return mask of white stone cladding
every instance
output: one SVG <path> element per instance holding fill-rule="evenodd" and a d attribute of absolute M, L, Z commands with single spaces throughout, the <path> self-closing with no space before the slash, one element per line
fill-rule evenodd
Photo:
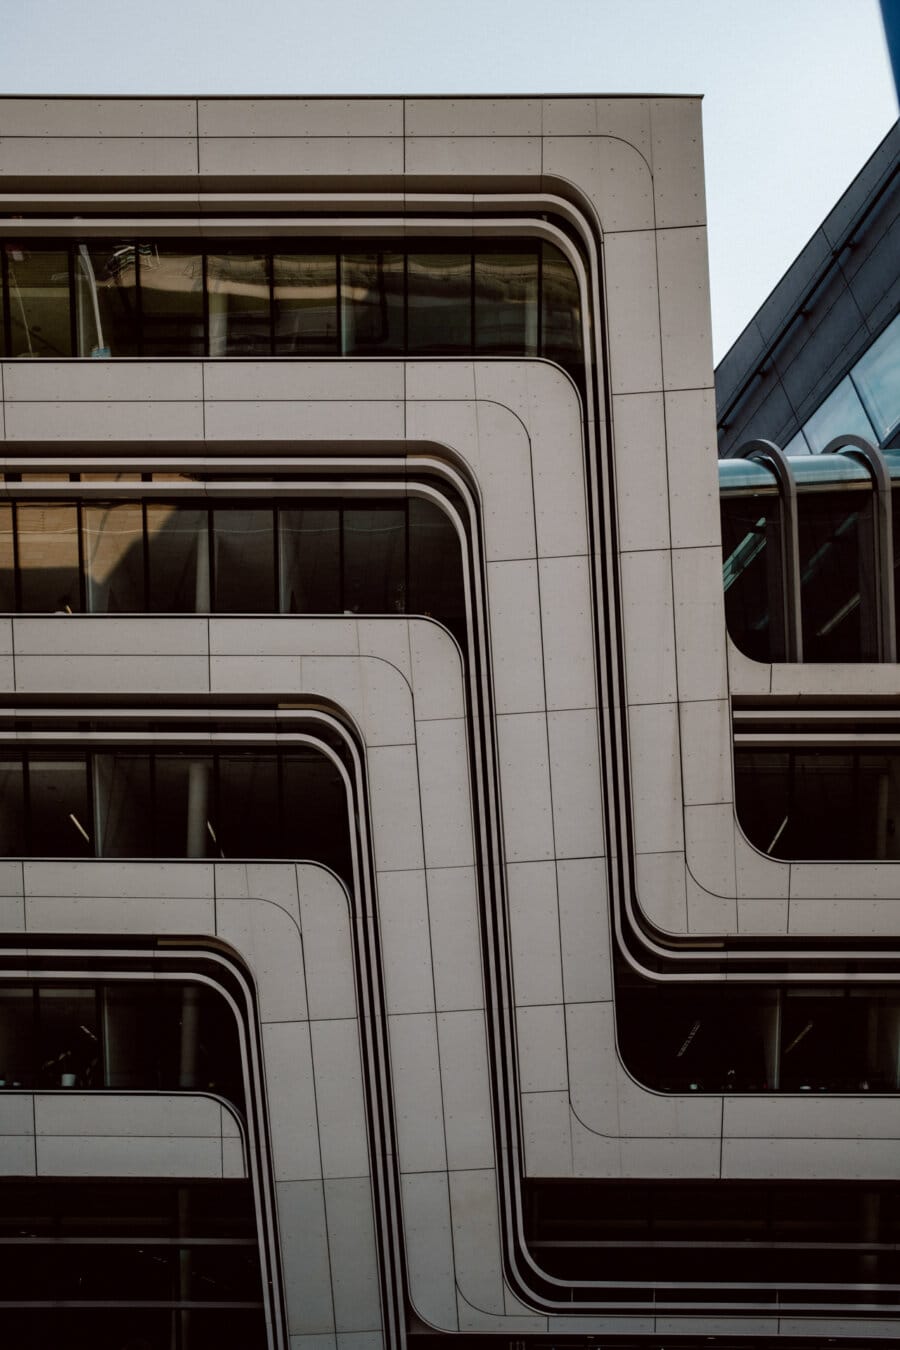
<path fill-rule="evenodd" d="M 354 99 L 0 100 L 0 186 L 5 211 L 33 214 L 49 237 L 111 231 L 103 211 L 202 236 L 242 210 L 384 214 L 409 226 L 412 210 L 458 224 L 496 209 L 531 222 L 565 211 L 580 235 L 583 285 L 605 325 L 591 337 L 592 398 L 586 406 L 563 371 L 541 360 L 9 360 L 0 365 L 4 464 L 30 454 L 86 462 L 220 464 L 235 448 L 262 468 L 271 456 L 410 479 L 437 472 L 467 493 L 478 524 L 469 623 L 483 626 L 478 663 L 467 671 L 454 640 L 427 617 L 18 616 L 0 619 L 0 689 L 11 707 L 26 701 L 145 709 L 180 698 L 186 706 L 334 706 L 358 738 L 372 851 L 371 886 L 354 895 L 313 863 L 0 861 L 0 926 L 6 934 L 207 937 L 225 941 L 250 970 L 257 992 L 288 1338 L 273 1324 L 273 1346 L 365 1350 L 404 1339 L 385 1306 L 384 1247 L 395 1241 L 416 1317 L 442 1332 L 804 1334 L 790 1318 L 566 1312 L 509 1280 L 515 1213 L 506 1188 L 514 1177 L 900 1179 L 894 1098 L 667 1096 L 636 1084 L 617 1055 L 612 960 L 620 926 L 683 939 L 891 936 L 900 934 L 900 863 L 778 863 L 750 847 L 734 818 L 731 696 L 895 693 L 895 667 L 758 666 L 728 644 L 724 623 L 699 100 L 690 98 Z M 225 1169 L 244 1167 L 231 1127 L 204 1098 L 176 1099 L 167 1156 L 152 1128 L 106 1097 L 85 1100 L 83 1125 L 53 1155 L 73 1173 L 94 1167 L 98 1137 L 113 1133 L 131 1168 Z M 0 1097 L 0 1174 L 16 1175 L 52 1153 L 54 1094 Z M 384 999 L 359 1008 L 358 962 L 374 928 Z M 375 1138 L 366 1102 L 380 1061 L 393 1134 Z M 499 907 L 497 951 L 483 949 L 486 893 Z M 497 1055 L 510 1054 L 510 1096 L 498 1105 Z M 634 849 L 610 837 L 629 817 Z M 135 1162 L 128 1135 L 142 1136 L 145 1162 Z M 383 1027 L 383 1044 L 370 1044 L 369 1020 Z"/>

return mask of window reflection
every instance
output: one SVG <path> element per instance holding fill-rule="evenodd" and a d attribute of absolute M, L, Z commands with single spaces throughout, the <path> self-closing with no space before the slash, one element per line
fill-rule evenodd
<path fill-rule="evenodd" d="M 13 524 L 13 507 L 7 504 L 0 504 L 0 612 L 9 612 L 16 609 L 15 578 L 15 544 Z"/>
<path fill-rule="evenodd" d="M 362 253 L 346 253 L 341 260 L 341 313 L 343 352 L 347 355 L 398 354 L 403 352 L 405 343 L 404 318 L 404 257 L 400 253 L 387 250 Z"/>
<path fill-rule="evenodd" d="M 83 521 L 87 610 L 92 613 L 119 612 L 141 612 L 144 608 L 144 531 L 141 504 L 124 502 L 100 506 L 85 506 Z"/>
<path fill-rule="evenodd" d="M 338 350 L 337 301 L 337 256 L 333 254 L 276 254 L 273 259 L 275 355 L 290 356 L 336 354 Z"/>
<path fill-rule="evenodd" d="M 803 432 L 813 453 L 820 453 L 830 441 L 841 434 L 855 434 L 877 443 L 877 437 L 852 382 L 848 378 L 842 381 L 804 425 Z"/>
<path fill-rule="evenodd" d="M 286 613 L 335 613 L 341 611 L 341 530 L 340 511 L 336 508 L 305 507 L 279 510 L 279 523 L 281 592 L 280 609 Z"/>
<path fill-rule="evenodd" d="M 475 349 L 478 354 L 536 355 L 538 348 L 538 269 L 536 251 L 500 253 L 476 253 L 474 261 L 475 307 Z"/>
<path fill-rule="evenodd" d="M 17 505 L 18 558 L 22 606 L 25 611 L 46 612 L 74 612 L 81 609 L 78 515 L 75 505 L 48 504 L 44 505 Z"/>
<path fill-rule="evenodd" d="M 153 612 L 210 612 L 210 572 L 208 530 L 208 513 L 204 510 L 183 506 L 148 504 L 146 512 L 149 586 L 148 609 Z"/>
<path fill-rule="evenodd" d="M 888 441 L 900 422 L 900 316 L 897 316 L 852 369 L 852 379 L 876 430 L 878 438 L 882 443 Z"/>
<path fill-rule="evenodd" d="M 206 349 L 204 322 L 204 277 L 203 258 L 196 248 L 180 248 L 174 245 L 147 243 L 139 246 L 139 260 L 142 336 L 142 355 L 153 357 L 176 356 L 203 357 Z"/>
<path fill-rule="evenodd" d="M 79 244 L 75 254 L 75 278 L 77 355 L 94 357 L 132 356 L 138 353 L 138 325 L 136 292 L 137 270 L 136 247 L 134 243 L 121 241 L 117 243 Z"/>
<path fill-rule="evenodd" d="M 449 517 L 435 504 L 413 497 L 358 505 L 331 501 L 288 501 L 282 506 L 232 506 L 210 509 L 188 502 L 97 502 L 0 505 L 0 591 L 7 611 L 73 612 L 84 604 L 88 613 L 248 613 L 421 613 L 446 624 L 464 641 L 465 609 L 461 544 Z"/>
<path fill-rule="evenodd" d="M 301 247 L 288 240 L 204 245 L 196 241 L 134 239 L 78 242 L 54 250 L 35 243 L 6 245 L 0 277 L 0 298 L 12 357 L 72 355 L 87 356 L 191 357 L 446 354 L 544 355 L 566 367 L 579 382 L 583 376 L 580 297 L 573 267 L 553 245 L 512 241 L 470 247 L 460 241 L 410 238 L 340 248 L 336 240 L 318 240 Z"/>
<path fill-rule="evenodd" d="M 728 631 L 735 643 L 745 654 L 758 661 L 783 661 L 786 656 L 785 609 L 784 605 L 780 499 L 776 496 L 759 494 L 751 496 L 724 496 L 721 501 L 723 540 L 723 580 Z"/>
<path fill-rule="evenodd" d="M 843 490 L 799 493 L 798 498 L 798 525 L 802 623 L 804 660 L 813 662 L 878 660 L 877 627 L 875 616 L 875 551 L 871 492 Z"/>
<path fill-rule="evenodd" d="M 213 511 L 213 523 L 215 582 L 214 608 L 218 612 L 258 613 L 273 611 L 276 607 L 275 586 L 274 514 L 271 509 L 229 509 Z"/>
<path fill-rule="evenodd" d="M 6 299 L 8 306 L 11 339 L 10 356 L 15 357 L 65 357 L 71 355 L 70 256 L 68 251 L 43 249 L 13 243 L 6 246 L 7 276 Z"/>
<path fill-rule="evenodd" d="M 559 250 L 545 241 L 541 252 L 542 308 L 541 312 L 542 354 L 578 376 L 583 361 L 581 335 L 581 304 L 578 284 L 571 265 Z"/>
<path fill-rule="evenodd" d="M 410 253 L 407 261 L 408 277 L 408 325 L 407 348 L 411 354 L 448 353 L 469 353 L 472 348 L 472 256 L 467 252 Z"/>
<path fill-rule="evenodd" d="M 267 258 L 262 254 L 247 254 L 232 252 L 210 255 L 207 259 L 207 282 L 209 313 L 209 355 L 213 357 L 268 355 L 271 347 L 270 326 L 270 302 Z"/>

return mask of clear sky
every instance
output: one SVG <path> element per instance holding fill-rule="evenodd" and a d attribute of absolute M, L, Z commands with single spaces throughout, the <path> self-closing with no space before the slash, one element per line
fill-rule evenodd
<path fill-rule="evenodd" d="M 5 93 L 162 94 L 567 93 L 703 93 L 714 344 L 719 360 L 897 117 L 897 107 L 876 0 L 141 0 L 0 0 L 0 91 Z"/>

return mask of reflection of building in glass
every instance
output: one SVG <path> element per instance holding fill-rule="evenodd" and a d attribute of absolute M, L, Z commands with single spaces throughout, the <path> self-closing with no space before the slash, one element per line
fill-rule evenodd
<path fill-rule="evenodd" d="M 884 146 L 807 255 L 719 370 L 726 451 L 755 437 L 753 453 L 715 460 L 698 103 L 693 99 L 3 100 L 3 190 L 16 215 L 0 221 L 3 463 L 0 515 L 0 1116 L 0 1317 L 18 1347 L 73 1341 L 101 1349 L 430 1350 L 449 1337 L 462 1345 L 733 1344 L 873 1337 L 894 1317 L 900 1204 L 896 1159 L 900 1071 L 898 768 L 893 483 L 895 301 L 883 282 L 895 191 Z"/>

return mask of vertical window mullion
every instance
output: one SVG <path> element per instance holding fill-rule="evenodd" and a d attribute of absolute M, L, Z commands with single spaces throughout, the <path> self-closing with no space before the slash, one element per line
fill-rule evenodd
<path fill-rule="evenodd" d="M 409 249 L 408 244 L 404 247 L 403 256 L 403 343 L 402 349 L 405 356 L 409 356 L 409 309 L 408 305 L 409 287 Z"/>
<path fill-rule="evenodd" d="M 100 841 L 99 822 L 100 805 L 98 796 L 95 792 L 95 779 L 93 763 L 94 755 L 89 750 L 85 755 L 86 785 L 88 804 L 92 829 L 91 844 L 94 858 L 102 856 L 99 850 Z"/>
<path fill-rule="evenodd" d="M 40 1063 L 41 1022 L 40 987 L 36 982 L 32 987 L 32 1039 L 31 1044 L 32 1050 L 31 1077 L 32 1088 L 37 1088 L 42 1085 L 38 1082 Z"/>
<path fill-rule="evenodd" d="M 404 611 L 407 615 L 411 612 L 410 595 L 410 522 L 409 497 L 408 492 L 404 502 Z"/>
<path fill-rule="evenodd" d="M 207 510 L 207 521 L 206 542 L 208 558 L 209 596 L 209 605 L 211 614 L 217 612 L 217 581 L 215 570 L 214 523 L 214 512 L 210 506 Z"/>
<path fill-rule="evenodd" d="M 539 357 L 543 355 L 543 246 L 538 242 L 536 253 L 537 257 L 537 352 Z"/>
<path fill-rule="evenodd" d="M 335 281 L 336 303 L 337 309 L 336 322 L 337 356 L 343 356 L 345 351 L 344 345 L 341 280 L 343 275 L 341 267 L 342 257 L 340 249 L 335 254 L 336 264 Z"/>
<path fill-rule="evenodd" d="M 274 254 L 272 249 L 268 249 L 266 253 L 266 260 L 268 280 L 269 300 L 269 356 L 275 356 L 275 306 L 274 283 Z"/>
<path fill-rule="evenodd" d="M 145 612 L 150 612 L 150 574 L 149 551 L 149 536 L 146 498 L 142 496 L 141 503 L 142 545 L 143 579 L 143 607 Z"/>
<path fill-rule="evenodd" d="M 0 318 L 2 322 L 3 344 L 3 350 L 7 358 L 12 358 L 11 313 L 11 305 L 8 256 L 5 247 L 0 254 L 0 287 L 3 297 L 3 312 Z"/>
<path fill-rule="evenodd" d="M 85 562 L 83 502 L 79 500 L 76 504 L 76 525 L 78 549 L 79 584 L 79 600 L 81 612 L 87 614 L 87 601 L 88 591 Z"/>
<path fill-rule="evenodd" d="M 282 858 L 288 857 L 287 823 L 285 816 L 285 797 L 283 783 L 283 750 L 276 748 L 277 785 L 279 827 L 279 853 Z"/>
<path fill-rule="evenodd" d="M 21 569 L 19 559 L 18 504 L 15 500 L 11 504 L 12 510 L 14 573 L 14 606 L 17 613 L 22 613 L 22 584 Z"/>
<path fill-rule="evenodd" d="M 470 316 L 469 349 L 469 353 L 475 355 L 475 331 L 476 282 L 475 259 L 475 253 L 473 249 L 470 255 Z"/>
<path fill-rule="evenodd" d="M 30 791 L 30 766 L 28 752 L 22 750 L 21 754 L 23 778 L 24 820 L 25 847 L 24 854 L 27 858 L 33 856 L 31 843 L 32 829 L 32 819 Z"/>
<path fill-rule="evenodd" d="M 208 261 L 206 249 L 203 248 L 201 254 L 202 294 L 203 322 L 203 329 L 204 337 L 203 342 L 204 356 L 209 357 L 210 351 L 208 276 Z"/>
<path fill-rule="evenodd" d="M 75 254 L 76 244 L 69 243 L 68 248 L 69 309 L 70 315 L 70 351 L 73 356 L 78 355 L 76 312 Z"/>
<path fill-rule="evenodd" d="M 279 514 L 277 508 L 272 507 L 273 579 L 274 592 L 272 608 L 272 612 L 278 614 L 281 609 L 281 576 L 279 538 L 278 534 Z"/>
<path fill-rule="evenodd" d="M 345 568 L 345 504 L 341 501 L 338 505 L 339 519 L 339 613 L 345 613 L 347 608 L 346 601 Z"/>
<path fill-rule="evenodd" d="M 135 321 L 137 333 L 136 349 L 139 356 L 144 357 L 144 336 L 142 306 L 141 285 L 140 241 L 135 239 L 134 244 L 135 274 Z"/>

